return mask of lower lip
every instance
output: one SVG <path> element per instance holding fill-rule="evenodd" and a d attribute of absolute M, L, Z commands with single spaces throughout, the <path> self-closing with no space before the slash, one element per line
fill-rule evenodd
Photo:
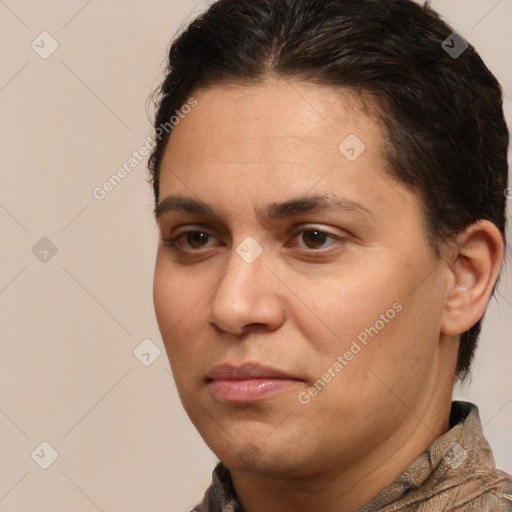
<path fill-rule="evenodd" d="M 208 385 L 211 392 L 215 398 L 221 401 L 234 403 L 249 402 L 256 402 L 268 399 L 286 390 L 298 381 L 293 380 L 270 378 L 259 378 L 257 379 L 246 379 L 242 380 L 222 379 L 211 381 Z"/>

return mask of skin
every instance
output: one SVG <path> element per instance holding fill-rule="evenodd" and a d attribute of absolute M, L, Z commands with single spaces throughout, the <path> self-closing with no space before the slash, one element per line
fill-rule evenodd
<path fill-rule="evenodd" d="M 247 512 L 282 512 L 292 510 L 352 511 L 364 505 L 389 484 L 440 435 L 447 431 L 459 336 L 483 315 L 504 253 L 500 234 L 493 225 L 483 220 L 461 234 L 436 258 L 427 240 L 422 203 L 414 193 L 389 176 L 383 154 L 385 135 L 382 125 L 347 91 L 300 82 L 270 79 L 259 85 L 220 85 L 193 92 L 198 104 L 173 130 L 164 155 L 160 178 L 160 203 L 172 194 L 180 194 L 206 202 L 219 212 L 219 217 L 182 212 L 163 212 L 157 219 L 162 240 L 193 229 L 209 233 L 207 238 L 181 236 L 175 247 L 159 242 L 154 275 L 154 309 L 183 406 L 206 443 L 231 471 L 236 493 Z M 296 378 L 283 392 L 261 402 L 232 404 L 213 397 L 205 377 L 213 366 L 227 362 L 237 364 L 250 361 L 284 370 Z M 271 220 L 257 214 L 264 206 L 304 195 L 324 194 L 357 202 L 369 211 L 333 208 Z M 397 302 L 402 308 L 306 405 L 298 400 L 321 378 L 364 329 L 374 325 Z M 350 134 L 356 134 L 367 148 L 355 161 L 349 161 L 337 147 Z M 247 236 L 256 240 L 264 252 L 250 264 L 235 251 Z M 318 239 L 304 227 L 318 229 L 330 236 Z"/>

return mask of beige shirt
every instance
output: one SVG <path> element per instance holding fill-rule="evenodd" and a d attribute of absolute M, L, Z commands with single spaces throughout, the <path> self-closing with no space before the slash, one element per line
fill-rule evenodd
<path fill-rule="evenodd" d="M 451 429 L 439 438 L 399 476 L 389 486 L 356 512 L 512 512 L 512 476 L 496 469 L 491 449 L 483 434 L 477 407 L 471 403 L 456 401 L 452 403 L 450 422 Z M 220 462 L 213 472 L 212 484 L 206 492 L 202 503 L 194 508 L 191 512 L 244 512 L 234 490 L 229 470 Z"/>

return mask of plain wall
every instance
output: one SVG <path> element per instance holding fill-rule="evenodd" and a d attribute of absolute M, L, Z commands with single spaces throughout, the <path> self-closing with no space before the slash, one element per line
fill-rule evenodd
<path fill-rule="evenodd" d="M 189 421 L 180 404 L 155 319 L 152 298 L 152 279 L 158 234 L 152 215 L 153 199 L 146 173 L 146 160 L 140 162 L 104 199 L 96 199 L 92 192 L 103 184 L 147 141 L 152 129 L 146 113 L 146 99 L 161 79 L 168 44 L 178 27 L 206 5 L 189 0 L 107 1 L 7 0 L 0 2 L 0 161 L 0 318 L 1 340 L 0 373 L 0 511 L 151 512 L 184 511 L 199 501 L 210 481 L 216 460 Z M 506 268 L 498 294 L 489 307 L 475 364 L 472 384 L 457 390 L 456 396 L 476 402 L 499 466 L 512 473 L 512 444 L 509 437 L 512 414 L 511 363 L 512 299 Z M 508 0 L 440 0 L 432 2 L 461 35 L 473 44 L 504 87 L 507 120 L 512 121 L 512 69 L 510 65 L 512 2 Z M 134 349 L 148 338 L 162 353 L 147 367 L 134 355 Z M 58 452 L 58 459 L 45 470 L 39 466 L 52 455 L 44 440 Z M 58 49 L 45 60 L 39 55 L 52 48 L 45 30 L 58 42 Z"/>

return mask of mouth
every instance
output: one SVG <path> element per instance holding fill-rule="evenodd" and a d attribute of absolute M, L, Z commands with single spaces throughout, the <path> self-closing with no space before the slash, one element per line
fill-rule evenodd
<path fill-rule="evenodd" d="M 264 401 L 284 392 L 302 382 L 302 380 L 284 371 L 254 363 L 245 363 L 241 365 L 223 364 L 210 369 L 206 378 L 208 388 L 215 399 L 228 403 L 247 403 Z"/>

